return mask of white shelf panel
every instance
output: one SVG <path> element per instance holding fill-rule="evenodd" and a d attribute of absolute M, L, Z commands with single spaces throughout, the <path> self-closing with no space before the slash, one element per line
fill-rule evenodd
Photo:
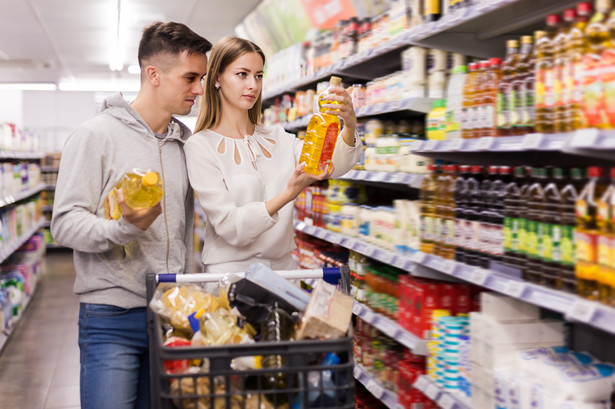
<path fill-rule="evenodd" d="M 425 175 L 402 172 L 384 172 L 378 171 L 356 170 L 352 170 L 338 178 L 341 179 L 386 183 L 399 184 L 404 184 L 412 188 L 420 188 L 423 179 Z"/>
<path fill-rule="evenodd" d="M 41 152 L 26 152 L 10 150 L 0 150 L 0 160 L 7 159 L 16 159 L 33 160 L 40 159 L 44 158 L 45 154 Z"/>
<path fill-rule="evenodd" d="M 471 406 L 467 398 L 456 393 L 447 392 L 442 388 L 439 385 L 426 375 L 421 375 L 412 386 L 415 388 L 424 393 L 429 398 L 437 403 L 440 408 L 447 409 L 471 409 Z"/>
<path fill-rule="evenodd" d="M 353 374 L 356 380 L 362 383 L 369 392 L 383 403 L 390 409 L 403 409 L 398 404 L 398 398 L 396 394 L 389 390 L 383 387 L 381 383 L 370 374 L 362 365 L 355 363 L 353 370 Z"/>
<path fill-rule="evenodd" d="M 0 263 L 2 263 L 22 245 L 29 240 L 31 236 L 35 234 L 39 229 L 43 227 L 45 221 L 42 217 L 41 220 L 37 223 L 30 229 L 26 233 L 14 240 L 10 242 L 0 245 Z"/>
<path fill-rule="evenodd" d="M 19 201 L 35 195 L 45 189 L 46 185 L 39 185 L 37 187 L 25 190 L 13 196 L 7 196 L 0 199 L 0 208 L 15 203 Z"/>

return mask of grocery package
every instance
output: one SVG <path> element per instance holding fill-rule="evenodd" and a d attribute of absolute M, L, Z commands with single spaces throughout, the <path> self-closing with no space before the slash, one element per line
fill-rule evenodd
<path fill-rule="evenodd" d="M 152 207 L 159 203 L 163 194 L 161 177 L 159 173 L 154 171 L 135 168 L 132 172 L 127 173 L 116 185 L 104 201 L 105 216 L 109 219 L 119 219 L 122 213 L 118 202 L 117 191 L 121 189 L 123 193 L 125 203 L 132 208 L 141 208 Z"/>

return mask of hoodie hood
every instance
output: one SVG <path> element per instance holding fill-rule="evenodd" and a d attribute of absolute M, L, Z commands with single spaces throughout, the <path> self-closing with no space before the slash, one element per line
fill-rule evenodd
<path fill-rule="evenodd" d="M 101 113 L 109 115 L 121 121 L 127 126 L 138 133 L 145 134 L 155 137 L 154 133 L 144 120 L 140 116 L 136 110 L 124 99 L 122 94 L 119 92 L 107 98 L 103 102 L 101 108 Z M 168 139 L 175 139 L 185 143 L 191 135 L 190 129 L 173 116 L 168 126 Z"/>

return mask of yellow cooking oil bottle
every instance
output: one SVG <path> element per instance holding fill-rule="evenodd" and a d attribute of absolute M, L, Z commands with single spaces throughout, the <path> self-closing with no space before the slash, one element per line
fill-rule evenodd
<path fill-rule="evenodd" d="M 323 107 L 323 104 L 339 104 L 339 102 L 327 99 L 331 94 L 330 88 L 333 86 L 340 86 L 342 79 L 335 76 L 331 76 L 330 81 L 330 86 L 321 93 L 318 97 L 319 112 L 313 114 L 307 127 L 304 143 L 300 156 L 299 163 L 305 162 L 304 172 L 319 176 L 323 171 L 327 171 L 331 162 L 333 153 L 341 125 L 340 120 L 337 116 L 325 112 L 330 109 Z"/>
<path fill-rule="evenodd" d="M 598 277 L 599 273 L 598 266 L 598 243 L 599 233 L 597 223 L 597 203 L 604 193 L 606 187 L 603 181 L 603 168 L 599 167 L 589 167 L 587 171 L 587 182 L 577 199 L 575 206 L 576 224 L 575 238 L 576 244 L 576 260 L 575 273 L 577 280 L 577 291 L 580 296 L 593 300 L 598 300 L 599 296 Z"/>
<path fill-rule="evenodd" d="M 612 204 L 615 197 L 615 166 L 610 171 L 611 182 L 608 187 L 597 202 L 596 226 L 599 232 L 597 243 L 598 275 L 598 285 L 600 300 L 606 304 L 613 305 L 613 284 L 615 276 L 615 272 L 613 266 L 615 247 L 615 235 Z"/>
<path fill-rule="evenodd" d="M 119 219 L 122 214 L 118 201 L 117 190 L 122 189 L 125 203 L 132 208 L 143 208 L 152 207 L 159 203 L 163 195 L 162 183 L 158 172 L 140 169 L 133 169 L 132 172 L 128 172 L 124 176 L 107 197 L 104 202 L 104 208 L 105 214 L 108 219 Z"/>

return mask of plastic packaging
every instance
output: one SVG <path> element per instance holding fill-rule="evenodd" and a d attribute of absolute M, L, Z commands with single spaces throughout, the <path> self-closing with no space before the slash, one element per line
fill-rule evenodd
<path fill-rule="evenodd" d="M 159 203 L 162 198 L 163 193 L 162 184 L 159 173 L 154 171 L 134 168 L 133 171 L 126 174 L 109 194 L 104 202 L 105 216 L 109 219 L 113 219 L 118 220 L 122 214 L 117 195 L 119 189 L 122 189 L 125 203 L 132 208 L 143 208 L 152 207 Z"/>

